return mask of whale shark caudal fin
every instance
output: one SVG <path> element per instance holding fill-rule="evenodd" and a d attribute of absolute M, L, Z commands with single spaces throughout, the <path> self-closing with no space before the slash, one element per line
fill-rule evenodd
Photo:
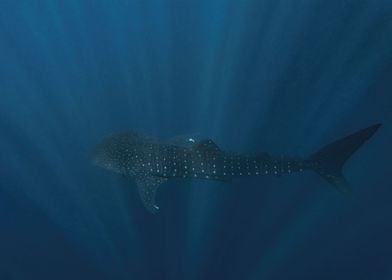
<path fill-rule="evenodd" d="M 375 124 L 343 138 L 325 146 L 311 156 L 309 160 L 310 167 L 326 180 L 337 188 L 340 192 L 350 192 L 350 187 L 342 173 L 342 169 L 345 163 L 351 156 L 366 140 L 370 139 L 381 125 L 382 124 Z"/>

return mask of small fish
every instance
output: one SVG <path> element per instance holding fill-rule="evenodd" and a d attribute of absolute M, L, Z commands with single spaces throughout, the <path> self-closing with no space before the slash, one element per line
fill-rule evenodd
<path fill-rule="evenodd" d="M 274 157 L 266 153 L 254 155 L 242 155 L 223 151 L 210 139 L 197 141 L 192 138 L 187 140 L 193 144 L 187 147 L 171 144 L 165 141 L 148 137 L 133 133 L 123 133 L 110 136 L 96 147 L 93 160 L 95 164 L 106 169 L 123 175 L 132 177 L 136 182 L 143 205 L 152 213 L 156 213 L 159 208 L 155 203 L 155 199 L 158 187 L 169 179 L 175 177 L 184 178 L 218 180 L 226 181 L 235 176 L 251 176 L 272 175 L 279 176 L 307 170 L 313 170 L 342 192 L 348 192 L 350 188 L 342 173 L 343 165 L 357 149 L 377 131 L 381 124 L 375 124 L 323 147 L 317 152 L 306 158 L 290 157 Z"/>

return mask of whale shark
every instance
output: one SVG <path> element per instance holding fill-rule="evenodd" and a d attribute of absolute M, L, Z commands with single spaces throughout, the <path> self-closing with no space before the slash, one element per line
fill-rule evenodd
<path fill-rule="evenodd" d="M 267 153 L 248 155 L 224 151 L 212 139 L 202 139 L 198 141 L 192 138 L 188 138 L 188 145 L 181 145 L 160 139 L 129 132 L 113 134 L 107 137 L 95 147 L 93 158 L 94 164 L 110 171 L 131 177 L 135 180 L 142 203 L 147 210 L 155 214 L 160 209 L 155 201 L 158 187 L 171 178 L 202 179 L 228 181 L 233 177 L 252 176 L 263 176 L 270 175 L 277 176 L 310 170 L 314 171 L 341 192 L 350 192 L 350 187 L 342 172 L 344 164 L 357 149 L 377 131 L 381 124 L 378 123 L 356 132 L 329 144 L 307 157 L 283 156 L 274 156 Z"/>

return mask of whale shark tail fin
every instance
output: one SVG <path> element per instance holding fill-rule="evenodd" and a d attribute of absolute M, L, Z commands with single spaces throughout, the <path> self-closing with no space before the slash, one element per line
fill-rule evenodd
<path fill-rule="evenodd" d="M 310 157 L 310 167 L 326 180 L 342 192 L 350 192 L 350 187 L 343 175 L 342 170 L 345 163 L 358 148 L 367 140 L 371 138 L 373 134 L 377 131 L 381 124 L 376 124 L 345 137 L 323 147 Z"/>

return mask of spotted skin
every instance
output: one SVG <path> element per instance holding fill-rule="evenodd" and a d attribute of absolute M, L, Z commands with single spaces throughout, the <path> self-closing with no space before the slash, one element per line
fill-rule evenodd
<path fill-rule="evenodd" d="M 132 133 L 126 133 L 113 135 L 107 138 L 97 146 L 94 155 L 95 164 L 111 171 L 134 178 L 137 184 L 140 196 L 144 205 L 150 212 L 154 213 L 159 209 L 155 202 L 155 198 L 158 186 L 171 178 L 185 178 L 219 180 L 225 181 L 236 176 L 252 176 L 273 175 L 278 176 L 295 172 L 301 172 L 308 169 L 312 169 L 342 192 L 348 191 L 349 187 L 342 173 L 342 167 L 349 157 L 367 140 L 376 132 L 381 124 L 375 124 L 323 147 L 317 152 L 305 159 L 284 157 L 274 157 L 267 154 L 253 155 L 246 155 L 224 152 L 210 138 L 195 143 L 190 147 L 175 145 L 166 142 Z M 195 142 L 192 138 L 189 142 Z"/>
<path fill-rule="evenodd" d="M 153 139 L 130 133 L 112 135 L 97 147 L 94 160 L 96 164 L 117 173 L 135 178 L 138 185 L 140 194 L 145 207 L 153 213 L 158 209 L 155 203 L 156 190 L 160 184 L 171 178 L 185 178 L 219 180 L 225 181 L 235 176 L 242 176 L 279 175 L 301 171 L 305 168 L 306 162 L 299 159 L 274 158 L 266 154 L 255 156 L 250 156 L 224 152 L 210 139 L 203 140 L 190 147 L 185 147 L 163 143 Z"/>

